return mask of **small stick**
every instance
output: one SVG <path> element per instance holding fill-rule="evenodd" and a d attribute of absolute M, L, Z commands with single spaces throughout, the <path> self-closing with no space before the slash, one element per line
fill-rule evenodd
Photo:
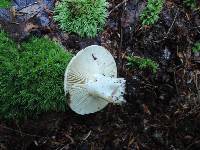
<path fill-rule="evenodd" d="M 170 33 L 173 26 L 176 20 L 178 13 L 178 9 L 175 15 L 174 19 L 169 29 L 168 30 L 168 31 L 164 37 L 163 38 L 163 39 L 155 41 L 152 42 L 159 43 L 163 41 L 167 38 L 168 38 L 168 34 Z"/>
<path fill-rule="evenodd" d="M 171 30 L 176 20 L 178 13 L 178 9 L 175 15 L 174 19 L 167 33 L 164 38 L 167 38 L 169 33 L 170 33 Z"/>
<path fill-rule="evenodd" d="M 91 134 L 92 131 L 90 130 L 87 135 L 83 138 L 83 140 L 87 140 L 87 139 Z"/>
<path fill-rule="evenodd" d="M 129 0 L 123 0 L 123 1 L 114 7 L 109 13 L 109 15 L 115 10 L 128 1 Z"/>

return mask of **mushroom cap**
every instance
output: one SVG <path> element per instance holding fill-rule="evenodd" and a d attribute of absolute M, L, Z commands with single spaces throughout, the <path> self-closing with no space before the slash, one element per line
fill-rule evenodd
<path fill-rule="evenodd" d="M 88 92 L 85 86 L 89 81 L 95 80 L 94 76 L 95 74 L 99 74 L 108 77 L 117 77 L 117 67 L 115 61 L 113 57 L 108 50 L 101 46 L 95 45 L 91 45 L 93 46 L 89 46 L 82 50 L 77 53 L 71 60 L 67 67 L 65 72 L 64 85 L 65 94 L 69 94 L 68 104 L 71 109 L 77 113 L 82 115 L 96 112 L 104 108 L 109 102 L 104 100 L 101 99 L 103 98 L 98 97 L 94 97 L 90 94 Z"/>

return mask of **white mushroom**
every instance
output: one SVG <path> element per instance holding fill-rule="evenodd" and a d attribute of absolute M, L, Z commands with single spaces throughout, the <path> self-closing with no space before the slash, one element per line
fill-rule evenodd
<path fill-rule="evenodd" d="M 120 104 L 126 101 L 122 98 L 125 90 L 125 80 L 122 78 L 117 78 L 117 69 L 115 61 L 109 51 L 102 47 L 96 45 L 92 45 L 78 52 L 76 56 L 74 56 L 67 67 L 65 74 L 64 85 L 65 94 L 69 96 L 68 104 L 72 110 L 81 115 L 93 113 L 98 111 L 102 109 L 109 103 L 115 103 Z"/>

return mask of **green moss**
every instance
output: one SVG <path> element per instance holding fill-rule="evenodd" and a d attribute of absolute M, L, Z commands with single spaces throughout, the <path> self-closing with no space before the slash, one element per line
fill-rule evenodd
<path fill-rule="evenodd" d="M 129 56 L 127 57 L 128 63 L 129 68 L 134 68 L 134 67 L 138 68 L 142 70 L 147 70 L 147 69 L 151 70 L 154 74 L 157 72 L 159 65 L 155 62 L 152 60 L 147 58 L 143 58 L 135 56 Z"/>
<path fill-rule="evenodd" d="M 9 0 L 1 0 L 0 4 L 0 8 L 7 8 L 11 5 L 11 1 Z"/>
<path fill-rule="evenodd" d="M 55 8 L 55 13 L 54 18 L 59 24 L 61 29 L 68 32 L 72 32 L 76 33 L 82 37 L 94 37 L 96 36 L 98 32 L 102 31 L 104 25 L 106 20 L 107 12 L 107 4 L 106 0 L 62 0 Z"/>
<path fill-rule="evenodd" d="M 197 0 L 183 0 L 184 5 L 191 8 L 192 9 L 196 9 L 198 5 L 197 4 Z"/>
<path fill-rule="evenodd" d="M 194 52 L 200 52 L 200 42 L 196 42 L 193 47 L 192 50 Z"/>
<path fill-rule="evenodd" d="M 64 49 L 60 47 L 60 45 L 45 38 L 37 39 L 39 38 L 32 38 L 29 42 L 21 44 L 18 50 L 16 44 L 14 43 L 6 37 L 5 33 L 1 32 L 0 36 L 3 40 L 0 41 L 0 63 L 0 69 L 1 67 L 0 76 L 0 116 L 4 118 L 13 118 L 17 119 L 24 118 L 31 116 L 36 116 L 42 112 L 53 111 L 64 111 L 66 108 L 66 100 L 64 95 L 63 84 L 65 68 L 70 60 L 72 55 L 64 51 Z"/>
<path fill-rule="evenodd" d="M 159 15 L 162 10 L 164 2 L 164 0 L 148 0 L 147 3 L 147 5 L 143 11 L 140 15 L 140 19 L 142 23 L 142 25 L 151 25 L 155 24 L 158 20 L 159 19 Z"/>

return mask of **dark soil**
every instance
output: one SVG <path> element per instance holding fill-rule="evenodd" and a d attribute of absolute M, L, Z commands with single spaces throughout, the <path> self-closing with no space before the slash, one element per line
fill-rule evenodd
<path fill-rule="evenodd" d="M 85 116 L 80 116 L 69 110 L 64 113 L 48 113 L 40 115 L 37 119 L 24 121 L 23 123 L 1 121 L 0 126 L 0 149 L 8 150 L 31 149 L 44 149 L 65 150 L 69 149 L 92 150 L 112 150 L 116 149 L 145 150 L 200 150 L 200 54 L 195 54 L 191 52 L 191 48 L 194 42 L 200 39 L 200 11 L 192 11 L 184 6 L 180 0 L 167 0 L 159 20 L 155 25 L 148 27 L 142 27 L 138 16 L 146 4 L 144 1 L 134 1 L 110 0 L 109 10 L 110 12 L 105 30 L 96 39 L 82 39 L 75 35 L 63 33 L 53 24 L 53 30 L 48 34 L 52 39 L 60 41 L 65 47 L 74 53 L 87 46 L 93 44 L 99 44 L 105 47 L 115 56 L 117 63 L 120 77 L 124 77 L 127 82 L 126 93 L 125 98 L 128 102 L 122 106 L 118 106 L 110 105 L 100 112 Z M 148 70 L 144 71 L 128 68 L 126 56 L 133 55 L 154 59 L 159 65 L 158 73 L 154 75 Z"/>

